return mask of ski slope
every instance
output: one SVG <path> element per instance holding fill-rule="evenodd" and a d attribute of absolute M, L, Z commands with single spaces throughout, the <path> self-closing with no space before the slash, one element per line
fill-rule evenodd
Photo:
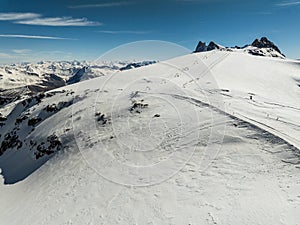
<path fill-rule="evenodd" d="M 89 80 L 50 91 L 45 94 L 17 104 L 2 124 L 0 142 L 6 139 L 8 147 L 12 139 L 2 134 L 9 133 L 22 143 L 21 147 L 7 148 L 0 157 L 0 166 L 3 176 L 0 188 L 0 224 L 23 224 L 27 225 L 62 224 L 299 224 L 300 218 L 300 152 L 299 128 L 300 66 L 298 61 L 255 56 L 239 51 L 215 51 L 192 54 L 151 65 Z"/>

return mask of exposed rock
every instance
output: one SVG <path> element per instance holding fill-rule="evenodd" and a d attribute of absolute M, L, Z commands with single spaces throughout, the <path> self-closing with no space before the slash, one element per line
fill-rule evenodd
<path fill-rule="evenodd" d="M 221 47 L 221 46 L 213 42 L 210 42 L 207 46 L 205 42 L 199 41 L 199 42 L 194 53 L 201 52 L 211 51 L 216 49 L 230 51 L 234 51 L 243 50 L 243 51 L 256 56 L 276 57 L 281 58 L 285 58 L 285 56 L 274 43 L 269 40 L 265 37 L 260 38 L 262 39 L 257 39 L 250 45 L 246 45 L 242 47 L 236 46 L 232 48 L 225 47 Z"/>
<path fill-rule="evenodd" d="M 45 109 L 44 110 L 48 112 L 53 112 L 58 111 L 57 106 L 56 108 L 56 104 L 50 104 L 52 105 L 47 105 Z"/>
<path fill-rule="evenodd" d="M 64 108 L 68 107 L 73 104 L 73 100 L 72 99 L 69 101 L 63 101 L 56 104 L 54 103 L 50 105 L 47 105 L 43 110 L 47 112 L 57 112 L 63 109 Z"/>
<path fill-rule="evenodd" d="M 198 44 L 195 51 L 193 52 L 202 52 L 211 51 L 216 49 L 220 49 L 221 47 L 215 43 L 214 42 L 210 42 L 208 46 L 207 47 L 205 42 L 198 41 L 200 42 Z"/>
<path fill-rule="evenodd" d="M 22 143 L 19 139 L 19 137 L 14 133 L 7 133 L 4 137 L 4 139 L 1 144 L 0 149 L 0 157 L 7 149 L 12 148 L 18 147 L 17 148 L 17 149 L 21 148 L 23 144 Z"/>
<path fill-rule="evenodd" d="M 0 116 L 0 121 L 6 121 L 8 119 L 5 117 Z"/>
<path fill-rule="evenodd" d="M 108 120 L 105 115 L 106 114 L 102 114 L 101 112 L 97 112 L 95 113 L 96 121 L 101 125 L 105 125 L 106 124 Z"/>
<path fill-rule="evenodd" d="M 29 117 L 25 115 L 22 116 L 16 119 L 15 125 L 17 125 L 21 123 Z"/>
<path fill-rule="evenodd" d="M 37 117 L 38 118 L 32 118 L 28 120 L 28 126 L 34 126 L 38 124 L 38 123 L 42 121 L 42 119 Z"/>
<path fill-rule="evenodd" d="M 36 159 L 38 159 L 46 155 L 50 155 L 62 149 L 62 144 L 58 137 L 54 134 L 51 135 L 47 137 L 47 142 L 45 143 L 43 142 L 36 147 L 36 151 L 34 152 Z M 37 144 L 36 142 L 32 141 L 29 143 L 33 146 L 36 146 Z"/>
<path fill-rule="evenodd" d="M 130 112 L 141 113 L 141 110 L 147 108 L 149 105 L 147 103 L 143 103 L 143 101 L 139 102 L 133 101 L 133 104 L 131 108 L 130 107 Z"/>
<path fill-rule="evenodd" d="M 200 40 L 197 46 L 195 51 L 193 52 L 205 52 L 207 48 L 206 43 L 201 41 Z"/>
<path fill-rule="evenodd" d="M 138 68 L 144 66 L 150 65 L 156 63 L 156 61 L 142 61 L 144 62 L 130 63 L 127 65 L 123 67 L 122 67 L 119 69 L 120 71 L 133 69 L 134 68 Z"/>
<path fill-rule="evenodd" d="M 211 51 L 216 49 L 220 49 L 221 47 L 215 43 L 214 42 L 210 42 L 208 46 L 207 47 L 207 51 Z"/>
<path fill-rule="evenodd" d="M 82 78 L 89 69 L 89 67 L 85 66 L 84 67 L 75 72 L 75 74 L 71 76 L 71 77 L 67 82 L 67 84 L 73 84 L 81 81 Z"/>
<path fill-rule="evenodd" d="M 259 39 L 255 39 L 255 41 L 250 45 L 258 48 L 269 48 L 273 49 L 283 55 L 279 49 L 273 42 L 269 41 L 266 37 L 262 37 L 259 41 Z"/>

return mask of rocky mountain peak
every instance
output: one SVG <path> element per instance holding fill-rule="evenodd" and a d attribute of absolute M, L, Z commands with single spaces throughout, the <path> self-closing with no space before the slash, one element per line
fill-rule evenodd
<path fill-rule="evenodd" d="M 263 37 L 259 40 L 260 39 L 255 39 L 253 43 L 252 42 L 251 46 L 259 48 L 269 48 L 273 49 L 281 54 L 282 54 L 278 47 L 272 42 L 265 37 Z"/>
<path fill-rule="evenodd" d="M 212 41 L 208 44 L 210 45 L 206 45 L 206 43 L 201 41 L 200 40 L 197 46 L 195 51 L 193 52 L 202 52 L 211 51 L 216 49 L 220 49 L 221 47 Z"/>
<path fill-rule="evenodd" d="M 205 42 L 199 41 L 199 42 L 194 52 L 194 53 L 211 51 L 217 49 L 225 51 L 243 51 L 256 56 L 277 57 L 281 58 L 285 58 L 285 56 L 274 43 L 269 40 L 265 37 L 260 38 L 262 39 L 255 39 L 253 43 L 250 45 L 246 45 L 243 47 L 236 46 L 232 48 L 228 47 L 223 47 L 217 44 L 212 41 L 207 46 Z"/>

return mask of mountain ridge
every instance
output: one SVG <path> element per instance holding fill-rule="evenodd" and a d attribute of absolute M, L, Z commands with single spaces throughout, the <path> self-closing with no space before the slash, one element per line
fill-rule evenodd
<path fill-rule="evenodd" d="M 286 57 L 285 56 L 277 46 L 271 41 L 266 37 L 263 37 L 259 39 L 255 39 L 251 44 L 244 45 L 243 47 L 238 46 L 232 47 L 224 47 L 212 41 L 211 41 L 207 46 L 205 42 L 199 41 L 197 46 L 193 53 L 203 52 L 216 50 L 229 51 L 243 51 L 250 54 L 257 56 L 275 57 L 284 59 Z"/>

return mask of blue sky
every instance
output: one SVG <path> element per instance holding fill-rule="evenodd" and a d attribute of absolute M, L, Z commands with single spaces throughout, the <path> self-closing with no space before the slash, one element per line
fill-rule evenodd
<path fill-rule="evenodd" d="M 281 50 L 290 58 L 300 58 L 300 1 L 294 0 L 289 1 L 254 0 L 248 1 L 236 0 L 125 0 L 106 1 L 102 0 L 54 0 L 50 1 L 40 0 L 0 0 L 0 63 L 7 63 L 25 61 L 56 60 L 94 60 L 105 52 L 122 44 L 142 40 L 159 40 L 177 43 L 193 51 L 199 40 L 208 42 L 212 40 L 224 46 L 244 45 L 250 43 L 256 38 L 266 36 L 278 45 Z"/>

